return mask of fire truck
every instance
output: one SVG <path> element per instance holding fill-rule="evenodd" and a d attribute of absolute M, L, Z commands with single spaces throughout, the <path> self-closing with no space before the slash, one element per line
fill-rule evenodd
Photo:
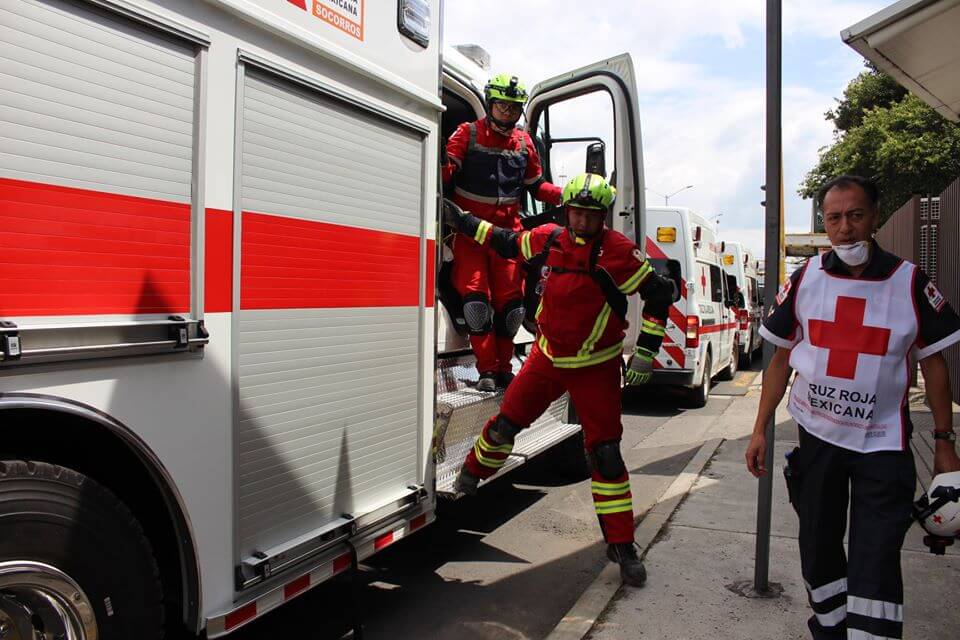
<path fill-rule="evenodd" d="M 476 392 L 473 361 L 453 308 L 437 303 L 436 275 L 449 256 L 438 218 L 439 160 L 446 132 L 483 114 L 482 67 L 457 50 L 442 53 L 440 0 L 8 0 L 0 4 L 0 350 L 0 626 L 15 636 L 150 640 L 174 629 L 219 638 L 433 522 L 438 496 L 452 496 L 455 474 L 485 420 L 496 411 L 501 395 Z M 620 196 L 608 224 L 632 237 L 642 238 L 643 186 L 640 128 L 632 61 L 624 54 L 542 82 L 533 89 L 526 116 L 551 178 L 564 112 L 556 107 L 597 93 L 610 101 L 609 144 L 587 135 L 586 161 L 600 173 L 611 161 Z M 504 472 L 559 443 L 576 443 L 578 428 L 563 397 L 521 438 Z M 528 334 L 517 341 L 520 366 Z M 528 202 L 531 221 L 545 214 Z"/>

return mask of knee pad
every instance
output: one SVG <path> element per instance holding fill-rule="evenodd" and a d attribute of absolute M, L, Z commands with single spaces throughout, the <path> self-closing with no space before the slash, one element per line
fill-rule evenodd
<path fill-rule="evenodd" d="M 464 297 L 463 309 L 464 317 L 469 332 L 475 335 L 481 335 L 489 333 L 492 329 L 492 315 L 490 305 L 486 295 L 473 293 Z"/>
<path fill-rule="evenodd" d="M 604 479 L 612 481 L 621 478 L 626 471 L 625 464 L 620 451 L 619 441 L 607 441 L 595 445 L 592 452 L 593 463 L 594 467 Z"/>
<path fill-rule="evenodd" d="M 498 414 L 493 424 L 488 430 L 488 434 L 495 445 L 514 444 L 516 435 L 520 432 L 521 427 L 515 424 L 501 414 Z"/>
<path fill-rule="evenodd" d="M 513 338 L 517 333 L 525 317 L 525 308 L 521 299 L 508 301 L 504 306 L 501 312 L 494 314 L 494 328 L 497 336 Z"/>

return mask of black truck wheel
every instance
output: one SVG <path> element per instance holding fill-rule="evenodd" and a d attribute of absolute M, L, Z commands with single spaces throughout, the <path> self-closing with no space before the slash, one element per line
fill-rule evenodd
<path fill-rule="evenodd" d="M 163 634 L 164 609 L 158 567 L 148 540 L 130 510 L 104 487 L 72 469 L 43 462 L 0 459 L 0 626 L 5 624 L 15 638 L 97 637 L 101 640 L 158 640 Z"/>

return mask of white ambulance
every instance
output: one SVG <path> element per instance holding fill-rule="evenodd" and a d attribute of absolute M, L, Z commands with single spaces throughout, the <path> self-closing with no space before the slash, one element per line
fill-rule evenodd
<path fill-rule="evenodd" d="M 724 251 L 722 257 L 723 268 L 728 278 L 728 290 L 732 292 L 736 305 L 734 309 L 737 319 L 737 341 L 740 348 L 739 357 L 741 369 L 749 367 L 754 356 L 762 348 L 762 340 L 759 331 L 762 321 L 762 303 L 757 278 L 757 261 L 751 252 L 743 247 L 739 242 L 723 241 Z"/>
<path fill-rule="evenodd" d="M 670 309 L 664 342 L 654 362 L 653 384 L 684 387 L 691 406 L 701 407 L 706 404 L 713 376 L 727 380 L 732 379 L 738 368 L 737 322 L 733 308 L 734 300 L 722 267 L 723 244 L 719 239 L 712 223 L 694 211 L 681 207 L 648 207 L 645 224 L 647 233 L 645 245 L 647 256 L 660 272 L 667 273 L 667 261 L 673 259 L 680 263 L 682 283 L 679 300 L 675 301 Z"/>
<path fill-rule="evenodd" d="M 311 0 L 4 0 L 0 5 L 0 244 L 0 625 L 20 636 L 147 640 L 184 631 L 223 636 L 429 523 L 480 426 L 496 409 L 497 397 L 470 388 L 470 356 L 448 339 L 447 314 L 436 305 L 438 158 L 444 131 L 483 112 L 476 81 L 456 60 L 441 64 L 439 0 Z M 632 62 L 622 55 L 536 86 L 527 113 L 534 127 L 555 104 L 597 91 L 610 96 L 621 206 L 612 222 L 622 231 L 642 237 L 643 188 L 639 122 Z M 511 465 L 575 433 L 562 402 L 521 442 Z"/>

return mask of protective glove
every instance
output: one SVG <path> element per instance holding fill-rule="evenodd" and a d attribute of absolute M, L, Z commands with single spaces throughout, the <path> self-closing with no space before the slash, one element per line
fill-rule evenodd
<path fill-rule="evenodd" d="M 634 386 L 646 384 L 650 381 L 653 370 L 653 359 L 655 354 L 649 350 L 643 347 L 636 347 L 634 354 L 630 357 L 625 376 L 627 385 Z"/>
<path fill-rule="evenodd" d="M 442 205 L 442 211 L 443 223 L 459 231 L 466 219 L 467 214 L 456 204 L 450 200 L 445 198 Z"/>

